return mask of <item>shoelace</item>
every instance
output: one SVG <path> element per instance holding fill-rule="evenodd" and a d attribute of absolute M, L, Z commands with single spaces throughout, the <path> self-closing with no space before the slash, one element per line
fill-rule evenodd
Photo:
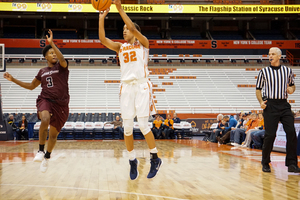
<path fill-rule="evenodd" d="M 151 165 L 150 172 L 154 172 L 156 169 L 156 162 L 155 161 L 151 161 Z"/>

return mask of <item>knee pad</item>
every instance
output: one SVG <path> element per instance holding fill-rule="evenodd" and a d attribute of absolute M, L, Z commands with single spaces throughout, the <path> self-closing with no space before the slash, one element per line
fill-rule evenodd
<path fill-rule="evenodd" d="M 133 134 L 133 120 L 131 119 L 125 119 L 123 120 L 124 124 L 124 134 L 125 136 L 129 136 Z"/>
<path fill-rule="evenodd" d="M 148 117 L 139 117 L 138 119 L 139 127 L 143 135 L 144 135 L 148 134 L 151 130 L 148 125 Z"/>

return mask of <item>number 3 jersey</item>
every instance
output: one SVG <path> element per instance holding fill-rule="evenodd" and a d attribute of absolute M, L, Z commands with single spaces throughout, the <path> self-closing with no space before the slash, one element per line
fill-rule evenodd
<path fill-rule="evenodd" d="M 42 89 L 41 93 L 38 98 L 42 98 L 47 99 L 53 102 L 55 102 L 61 105 L 68 105 L 69 101 L 69 94 L 68 79 L 69 73 L 68 66 L 64 69 L 58 62 L 52 67 L 47 67 L 40 69 L 40 70 L 35 78 L 40 81 L 41 81 L 41 85 Z"/>
<path fill-rule="evenodd" d="M 146 48 L 138 41 L 133 44 L 126 43 L 122 44 L 122 45 L 119 51 L 119 57 L 121 69 L 121 81 L 124 82 L 129 82 L 133 80 L 138 80 L 143 78 L 147 78 L 149 74 L 148 67 L 148 65 L 149 49 Z"/>

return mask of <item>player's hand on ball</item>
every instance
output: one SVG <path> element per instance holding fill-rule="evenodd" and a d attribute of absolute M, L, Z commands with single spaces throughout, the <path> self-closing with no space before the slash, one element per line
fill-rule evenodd
<path fill-rule="evenodd" d="M 4 78 L 10 81 L 12 81 L 13 78 L 12 75 L 7 72 L 6 71 L 3 75 Z"/>
<path fill-rule="evenodd" d="M 120 9 L 121 7 L 121 0 L 114 0 L 111 2 L 115 4 L 117 9 Z"/>
<path fill-rule="evenodd" d="M 110 8 L 109 8 L 104 11 L 100 11 L 99 14 L 99 18 L 105 18 L 110 10 Z"/>

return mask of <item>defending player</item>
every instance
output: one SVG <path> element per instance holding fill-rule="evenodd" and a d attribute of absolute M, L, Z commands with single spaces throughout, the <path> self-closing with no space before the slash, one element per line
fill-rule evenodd
<path fill-rule="evenodd" d="M 57 137 L 64 124 L 67 120 L 69 113 L 69 106 L 68 108 L 69 100 L 68 77 L 69 76 L 68 63 L 60 51 L 53 42 L 53 34 L 51 30 L 49 30 L 50 37 L 46 36 L 49 43 L 42 51 L 43 55 L 47 61 L 48 67 L 41 68 L 31 83 L 26 83 L 18 80 L 8 73 L 9 72 L 4 73 L 4 78 L 15 83 L 20 86 L 26 89 L 32 90 L 41 84 L 42 90 L 36 101 L 38 116 L 41 121 L 39 132 L 39 150 L 34 159 L 35 162 L 42 162 L 40 168 L 41 172 L 46 172 L 48 168 L 48 164 L 50 157 L 50 155 L 56 143 Z M 47 137 L 49 124 L 50 124 L 49 137 L 47 149 L 45 154 L 44 149 Z"/>
<path fill-rule="evenodd" d="M 155 177 L 160 168 L 162 161 L 157 155 L 157 151 L 153 134 L 148 125 L 148 118 L 151 111 L 155 112 L 155 108 L 152 97 L 152 86 L 148 79 L 148 67 L 149 41 L 145 36 L 141 34 L 139 26 L 131 21 L 131 20 L 124 11 L 121 6 L 121 1 L 119 0 L 112 1 L 118 10 L 125 24 L 123 30 L 124 39 L 128 42 L 123 44 L 118 42 L 115 42 L 105 37 L 104 20 L 110 9 L 100 13 L 99 18 L 99 38 L 102 44 L 118 53 L 120 61 L 121 71 L 120 102 L 121 111 L 124 124 L 125 143 L 129 153 L 130 173 L 130 179 L 135 180 L 138 176 L 138 172 L 137 167 L 139 163 L 136 157 L 134 149 L 133 130 L 133 120 L 135 116 L 137 116 L 140 129 L 146 139 L 150 152 L 151 167 L 147 178 L 151 178 Z"/>

